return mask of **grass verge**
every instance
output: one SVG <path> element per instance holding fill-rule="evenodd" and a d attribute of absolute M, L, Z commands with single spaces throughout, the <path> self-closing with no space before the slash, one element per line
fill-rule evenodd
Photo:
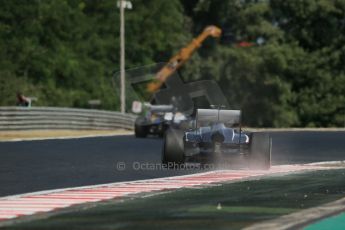
<path fill-rule="evenodd" d="M 194 229 L 198 230 L 207 229 L 240 229 L 256 222 L 270 219 L 333 201 L 345 196 L 345 169 L 334 169 L 266 178 L 259 180 L 245 181 L 201 189 L 182 189 L 174 192 L 139 198 L 120 200 L 115 200 L 101 204 L 95 207 L 68 213 L 62 213 L 43 219 L 38 219 L 30 222 L 15 224 L 4 229 L 127 229 Z"/>

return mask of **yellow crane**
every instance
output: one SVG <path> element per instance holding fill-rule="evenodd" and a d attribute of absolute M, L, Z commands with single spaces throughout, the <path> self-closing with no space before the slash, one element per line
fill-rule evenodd
<path fill-rule="evenodd" d="M 180 50 L 176 55 L 172 57 L 166 65 L 165 64 L 161 70 L 157 73 L 155 77 L 155 81 L 152 82 L 147 85 L 147 90 L 152 93 L 158 90 L 166 80 L 184 64 L 191 56 L 196 49 L 202 44 L 204 40 L 210 36 L 216 38 L 220 37 L 222 32 L 221 29 L 215 26 L 209 26 L 204 29 L 202 33 L 194 39 L 185 47 Z"/>

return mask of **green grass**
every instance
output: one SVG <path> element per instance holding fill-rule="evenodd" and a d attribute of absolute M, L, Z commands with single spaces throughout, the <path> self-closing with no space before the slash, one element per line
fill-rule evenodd
<path fill-rule="evenodd" d="M 122 201 L 114 200 L 93 208 L 56 215 L 45 219 L 40 219 L 25 223 L 16 224 L 6 229 L 80 229 L 137 229 L 143 230 L 148 229 L 195 229 L 199 230 L 206 229 L 240 229 L 250 224 L 274 218 L 300 210 L 336 200 L 345 196 L 345 169 L 321 171 L 273 177 L 260 180 L 238 182 L 202 189 L 182 189 L 174 192 L 161 194 L 144 198 L 126 199 Z M 220 202 L 221 209 L 217 208 Z"/>

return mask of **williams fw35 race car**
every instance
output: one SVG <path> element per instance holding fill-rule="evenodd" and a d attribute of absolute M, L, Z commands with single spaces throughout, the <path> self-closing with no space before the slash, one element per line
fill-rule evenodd
<path fill-rule="evenodd" d="M 176 129 L 168 129 L 165 135 L 162 156 L 162 163 L 169 165 L 179 165 L 188 162 L 194 162 L 202 164 L 216 163 L 215 164 L 230 162 L 240 159 L 251 169 L 266 170 L 270 168 L 271 162 L 271 152 L 272 144 L 271 139 L 268 133 L 261 132 L 243 133 L 240 124 L 241 110 L 199 109 L 198 109 L 196 119 L 193 125 L 194 127 L 187 131 Z"/>

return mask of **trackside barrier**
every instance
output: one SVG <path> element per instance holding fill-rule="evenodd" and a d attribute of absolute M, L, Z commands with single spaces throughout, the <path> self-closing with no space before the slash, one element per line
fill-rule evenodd
<path fill-rule="evenodd" d="M 92 130 L 90 129 L 99 130 L 124 129 L 133 129 L 136 116 L 131 114 L 123 114 L 119 112 L 106 111 L 102 110 L 66 108 L 46 107 L 0 107 L 0 130 L 24 130 L 47 129 L 62 129 L 85 130 Z"/>

